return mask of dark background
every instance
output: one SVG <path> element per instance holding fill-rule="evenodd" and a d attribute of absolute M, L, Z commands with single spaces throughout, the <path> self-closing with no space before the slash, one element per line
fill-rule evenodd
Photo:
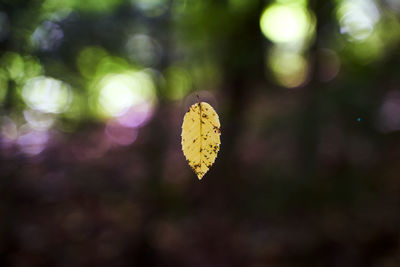
<path fill-rule="evenodd" d="M 0 0 L 0 266 L 223 266 L 341 266 L 400 267 L 400 6 L 396 0 L 331 1 L 189 0 L 97 0 Z M 221 149 L 214 165 L 200 182 L 187 164 L 180 147 L 181 122 L 188 106 L 196 101 L 195 93 L 214 106 L 221 119 Z M 302 39 L 292 38 L 298 29 L 282 14 L 277 24 L 263 24 L 261 18 L 265 9 L 275 5 L 289 7 L 308 18 L 307 33 Z M 124 124 L 120 120 L 127 108 L 139 122 Z M 266 27 L 278 29 L 278 40 L 261 30 Z M 142 73 L 148 83 L 136 83 L 135 77 Z M 289 28 L 295 30 L 283 41 L 279 39 Z M 100 92 L 112 87 L 102 101 Z M 141 98 L 140 105 L 129 100 Z M 126 78 L 126 85 L 118 85 Z M 140 112 L 145 107 L 146 117 Z"/>

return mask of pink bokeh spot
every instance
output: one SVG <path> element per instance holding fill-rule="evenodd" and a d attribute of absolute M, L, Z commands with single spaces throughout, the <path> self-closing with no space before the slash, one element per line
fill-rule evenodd
<path fill-rule="evenodd" d="M 381 127 L 384 132 L 390 132 L 399 131 L 400 129 L 400 92 L 398 91 L 390 91 L 386 96 L 383 104 L 382 105 L 380 113 L 380 121 Z"/>
<path fill-rule="evenodd" d="M 123 126 L 131 128 L 137 128 L 143 126 L 148 120 L 151 116 L 153 112 L 152 105 L 147 102 L 143 102 L 139 104 L 132 107 L 126 112 L 117 118 L 118 123 Z"/>
<path fill-rule="evenodd" d="M 49 135 L 47 132 L 41 131 L 33 131 L 35 130 L 22 134 L 24 135 L 20 135 L 17 142 L 21 150 L 22 151 L 26 154 L 31 155 L 36 155 L 42 152 L 45 148 L 49 139 Z"/>
<path fill-rule="evenodd" d="M 119 124 L 118 122 L 110 120 L 107 124 L 105 130 L 105 132 L 108 138 L 114 143 L 125 146 L 129 145 L 133 143 L 134 143 L 137 138 L 138 134 L 138 130 L 135 128 L 124 127 L 124 126 Z"/>

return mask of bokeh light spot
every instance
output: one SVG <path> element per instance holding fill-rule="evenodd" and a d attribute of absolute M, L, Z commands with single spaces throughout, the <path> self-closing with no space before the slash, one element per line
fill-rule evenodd
<path fill-rule="evenodd" d="M 378 35 L 375 30 L 365 41 L 361 42 L 356 42 L 350 43 L 346 48 L 349 49 L 349 53 L 361 63 L 363 64 L 367 64 L 382 57 L 385 51 L 385 41 Z"/>
<path fill-rule="evenodd" d="M 229 0 L 229 8 L 236 12 L 245 12 L 250 9 L 253 8 L 256 4 L 256 2 L 254 1 L 233 0 Z"/>
<path fill-rule="evenodd" d="M 321 81 L 328 82 L 335 78 L 338 74 L 340 70 L 341 64 L 341 63 L 340 59 L 336 52 L 330 49 L 320 49 L 318 52 L 319 61 L 320 67 L 317 71 L 318 71 L 318 74 Z"/>
<path fill-rule="evenodd" d="M 38 59 L 30 56 L 25 56 L 23 57 L 24 65 L 24 79 L 20 81 L 24 81 L 27 79 L 39 76 L 43 74 L 43 68 Z"/>
<path fill-rule="evenodd" d="M 1 118 L 1 131 L 2 143 L 4 143 L 4 141 L 8 142 L 16 140 L 18 136 L 18 129 L 16 123 L 10 118 L 6 116 L 5 116 Z"/>
<path fill-rule="evenodd" d="M 156 17 L 160 16 L 166 12 L 168 8 L 168 1 L 164 0 L 131 0 L 133 5 L 134 5 L 145 15 L 149 17 Z"/>
<path fill-rule="evenodd" d="M 108 55 L 107 53 L 103 48 L 94 46 L 88 46 L 81 50 L 77 58 L 77 66 L 81 74 L 86 78 L 92 78 L 96 73 L 97 65 Z"/>
<path fill-rule="evenodd" d="M 54 123 L 54 115 L 50 113 L 44 113 L 40 111 L 28 109 L 24 110 L 23 114 L 25 119 L 33 130 L 47 130 L 51 128 L 51 127 Z"/>
<path fill-rule="evenodd" d="M 299 86 L 303 85 L 307 78 L 308 70 L 308 65 L 306 60 L 301 54 L 283 49 L 276 48 L 271 50 L 268 59 L 268 64 L 270 68 L 273 72 L 278 83 L 283 86 L 289 88 L 299 87 Z"/>
<path fill-rule="evenodd" d="M 175 66 L 169 68 L 164 72 L 164 76 L 166 81 L 166 90 L 164 94 L 165 94 L 167 98 L 174 100 L 178 100 L 184 97 L 190 90 L 192 86 L 192 83 L 191 78 L 188 72 L 183 68 Z"/>
<path fill-rule="evenodd" d="M 0 106 L 2 105 L 4 101 L 7 94 L 8 88 L 8 79 L 6 71 L 5 71 L 2 69 L 0 69 Z"/>
<path fill-rule="evenodd" d="M 400 11 L 400 1 L 396 0 L 386 0 L 386 1 L 392 9 L 397 10 L 395 11 Z"/>
<path fill-rule="evenodd" d="M 102 58 L 94 68 L 96 70 L 94 79 L 95 78 L 96 79 L 100 78 L 101 79 L 106 75 L 112 73 L 116 74 L 117 73 L 122 73 L 132 69 L 132 66 L 124 59 L 119 57 L 111 56 L 107 56 Z"/>
<path fill-rule="evenodd" d="M 6 76 L 6 80 L 10 79 L 14 81 L 19 85 L 23 85 L 27 79 L 35 77 L 40 75 L 43 73 L 43 69 L 39 61 L 35 58 L 31 56 L 21 56 L 20 54 L 13 52 L 7 52 L 0 58 L 0 64 L 4 70 L 0 70 L 0 76 L 0 80 Z"/>
<path fill-rule="evenodd" d="M 64 36 L 64 34 L 60 26 L 57 24 L 50 21 L 45 21 L 36 29 L 32 35 L 31 39 L 33 46 L 37 49 L 45 51 L 50 51 L 56 49 L 61 43 Z"/>
<path fill-rule="evenodd" d="M 135 100 L 135 94 L 133 93 L 132 86 L 135 87 L 135 85 L 130 83 L 131 81 L 124 76 L 120 75 L 112 75 L 105 78 L 103 82 L 104 84 L 101 89 L 99 99 L 100 104 L 105 111 L 109 114 L 113 116 L 117 116 L 122 114 L 132 105 Z"/>
<path fill-rule="evenodd" d="M 7 52 L 2 56 L 1 60 L 1 64 L 5 67 L 8 72 L 9 79 L 10 78 L 14 80 L 19 80 L 23 78 L 24 76 L 24 62 L 22 58 L 18 53 L 12 52 Z"/>
<path fill-rule="evenodd" d="M 32 129 L 29 125 L 24 125 L 20 127 L 19 132 L 19 136 L 17 142 L 22 152 L 28 155 L 34 156 L 42 152 L 46 147 L 47 143 L 49 139 L 49 135 L 47 131 L 40 131 Z"/>
<path fill-rule="evenodd" d="M 340 25 L 340 32 L 348 37 L 348 41 L 363 41 L 370 36 L 374 29 L 375 25 L 379 20 L 380 16 L 379 12 L 376 6 L 373 1 L 369 0 L 343 0 L 339 6 L 337 13 Z"/>
<path fill-rule="evenodd" d="M 310 14 L 305 8 L 300 5 L 291 5 L 273 4 L 265 9 L 260 18 L 260 26 L 263 34 L 274 43 L 291 43 L 297 45 L 302 45 L 306 38 L 310 35 L 310 31 L 312 28 L 312 22 Z"/>
<path fill-rule="evenodd" d="M 48 77 L 43 76 L 39 76 L 28 80 L 22 90 L 22 95 L 23 99 L 28 106 L 32 109 L 47 113 L 60 113 L 66 111 L 68 108 L 72 99 L 72 92 L 69 85 L 59 80 Z"/>
<path fill-rule="evenodd" d="M 395 90 L 388 92 L 381 107 L 379 117 L 379 122 L 380 126 L 384 133 L 385 132 L 389 132 L 400 131 L 400 91 L 393 91 Z"/>
<path fill-rule="evenodd" d="M 133 106 L 126 112 L 122 115 L 117 118 L 118 122 L 125 127 L 131 128 L 135 128 L 143 126 L 152 115 L 154 110 L 153 105 L 150 101 L 146 102 L 144 100 L 144 102 L 137 104 Z"/>
<path fill-rule="evenodd" d="M 120 145 L 131 145 L 136 139 L 138 135 L 138 129 L 134 128 L 125 127 L 121 125 L 117 122 L 110 120 L 107 124 L 105 130 L 105 132 L 109 139 L 113 142 Z"/>
<path fill-rule="evenodd" d="M 150 75 L 143 71 L 138 72 L 132 71 L 128 71 L 120 74 L 108 74 L 100 81 L 98 86 L 99 90 L 99 94 L 98 101 L 101 112 L 107 116 L 117 117 L 126 113 L 130 108 L 139 106 L 146 102 L 153 103 L 155 99 L 155 85 Z"/>
<path fill-rule="evenodd" d="M 141 34 L 137 34 L 129 38 L 125 46 L 127 52 L 130 59 L 135 63 L 145 66 L 150 66 L 154 65 L 159 61 L 161 54 L 161 47 L 159 43 L 148 35 Z"/>
<path fill-rule="evenodd" d="M 55 11 L 63 11 L 62 15 L 66 16 L 67 12 L 71 9 L 79 10 L 82 11 L 86 11 L 94 13 L 105 13 L 112 12 L 116 7 L 122 3 L 122 0 L 84 0 L 86 1 L 78 0 L 46 0 L 43 4 L 43 8 L 48 12 Z"/>

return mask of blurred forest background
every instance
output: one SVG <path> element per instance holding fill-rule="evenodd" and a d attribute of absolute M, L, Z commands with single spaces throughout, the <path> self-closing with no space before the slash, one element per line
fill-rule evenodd
<path fill-rule="evenodd" d="M 203 267 L 248 266 L 252 267 L 321 266 L 350 266 L 399 267 L 400 260 L 400 1 L 395 0 L 111 0 L 0 0 L 0 266 L 115 266 L 180 266 Z M 202 180 L 198 180 L 185 161 L 180 144 L 181 123 L 188 107 L 196 101 L 196 91 L 202 101 L 210 102 L 221 116 L 222 146 L 215 164 Z"/>

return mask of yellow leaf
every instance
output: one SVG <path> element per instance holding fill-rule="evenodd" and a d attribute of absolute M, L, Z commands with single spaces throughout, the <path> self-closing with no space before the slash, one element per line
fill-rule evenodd
<path fill-rule="evenodd" d="M 185 114 L 182 126 L 182 150 L 190 166 L 195 172 L 199 179 L 201 179 L 213 164 L 217 156 L 220 144 L 220 124 L 218 115 L 212 107 L 212 106 L 205 102 L 200 102 L 192 105 L 187 113 Z"/>

